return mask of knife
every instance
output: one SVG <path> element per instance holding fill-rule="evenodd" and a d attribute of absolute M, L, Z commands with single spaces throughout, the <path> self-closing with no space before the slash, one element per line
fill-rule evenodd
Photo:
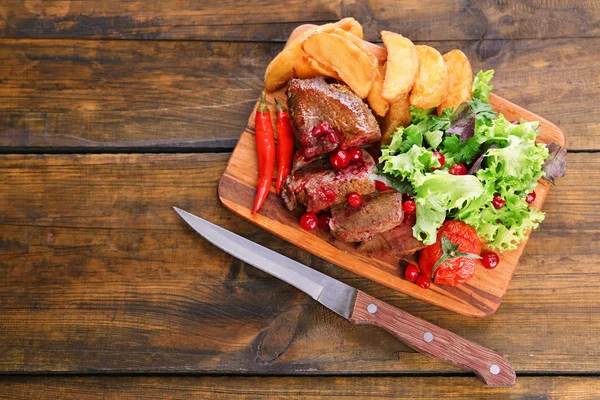
<path fill-rule="evenodd" d="M 420 353 L 458 367 L 470 370 L 482 379 L 486 386 L 501 387 L 510 387 L 516 383 L 516 374 L 508 360 L 497 353 L 480 345 L 392 306 L 346 284 L 198 217 L 174 206 L 175 211 L 198 233 L 207 240 L 224 251 L 246 263 L 282 280 L 304 292 L 323 305 L 341 316 L 356 324 L 374 325 L 382 328 L 399 340 Z"/>

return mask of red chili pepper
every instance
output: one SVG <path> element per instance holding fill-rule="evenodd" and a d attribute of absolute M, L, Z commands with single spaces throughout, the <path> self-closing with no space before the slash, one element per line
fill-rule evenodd
<path fill-rule="evenodd" d="M 294 147 L 294 137 L 292 133 L 289 114 L 283 104 L 277 99 L 275 99 L 277 107 L 277 130 L 278 136 L 277 159 L 278 167 L 276 185 L 276 193 L 280 195 L 282 182 L 290 173 Z"/>
<path fill-rule="evenodd" d="M 255 121 L 255 127 L 256 147 L 258 159 L 258 176 L 257 191 L 252 214 L 255 214 L 260 209 L 268 195 L 272 180 L 275 160 L 275 153 L 274 132 L 271 120 L 270 110 L 267 105 L 265 92 L 261 92 L 261 97 L 259 105 L 257 109 Z"/>

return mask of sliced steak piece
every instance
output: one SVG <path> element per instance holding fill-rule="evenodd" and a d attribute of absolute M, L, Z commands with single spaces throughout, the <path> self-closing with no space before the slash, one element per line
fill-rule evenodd
<path fill-rule="evenodd" d="M 365 241 L 359 245 L 358 250 L 367 254 L 379 257 L 383 257 L 391 255 L 402 258 L 413 254 L 427 246 L 414 237 L 412 228 L 414 224 L 414 218 L 411 222 L 408 217 L 401 224 L 387 231 L 381 233 Z"/>
<path fill-rule="evenodd" d="M 336 237 L 345 242 L 358 242 L 366 240 L 377 234 L 390 230 L 401 223 L 403 219 L 402 200 L 402 194 L 395 191 L 388 191 L 384 192 L 378 192 L 363 196 L 363 203 L 358 207 L 353 207 L 346 203 L 332 207 L 332 216 L 329 224 L 332 234 Z"/>
<path fill-rule="evenodd" d="M 316 212 L 345 201 L 348 195 L 353 192 L 357 192 L 361 194 L 367 194 L 375 191 L 375 183 L 373 179 L 375 172 L 375 163 L 373 159 L 366 151 L 362 151 L 363 155 L 361 162 L 351 163 L 348 167 L 338 170 L 333 169 L 328 158 L 317 160 L 292 175 L 288 175 L 283 184 L 282 196 L 284 203 L 289 210 L 293 210 L 299 203 L 305 205 L 308 211 Z"/>
<path fill-rule="evenodd" d="M 355 94 L 345 85 L 329 84 L 321 77 L 308 79 L 291 79 L 288 83 L 288 103 L 293 129 L 296 139 L 303 151 L 305 159 L 309 159 L 332 151 L 339 146 L 344 149 L 352 147 L 360 147 L 381 141 L 381 131 L 373 114 L 360 97 Z"/>

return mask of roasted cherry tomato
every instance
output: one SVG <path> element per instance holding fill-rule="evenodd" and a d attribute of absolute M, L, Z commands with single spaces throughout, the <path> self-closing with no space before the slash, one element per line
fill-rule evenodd
<path fill-rule="evenodd" d="M 473 227 L 461 221 L 447 220 L 438 231 L 436 243 L 428 246 L 421 251 L 419 262 L 421 273 L 433 278 L 434 283 L 454 286 L 469 280 L 473 275 L 475 268 L 475 258 L 480 258 L 481 248 L 481 243 L 476 231 Z"/>

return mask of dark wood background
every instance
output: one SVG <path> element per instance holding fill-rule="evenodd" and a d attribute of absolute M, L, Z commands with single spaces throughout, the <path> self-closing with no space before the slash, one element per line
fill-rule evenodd
<path fill-rule="evenodd" d="M 433 1 L 273 1 L 6 0 L 0 3 L 0 375 L 0 398 L 209 398 L 446 398 L 595 398 L 600 391 L 600 227 L 600 140 L 600 108 L 600 3 L 596 1 Z M 545 202 L 546 221 L 532 236 L 503 303 L 495 316 L 482 320 L 460 316 L 367 281 L 289 245 L 231 214 L 219 204 L 216 193 L 217 182 L 262 86 L 263 71 L 296 25 L 308 22 L 324 23 L 352 15 L 364 25 L 366 38 L 377 42 L 379 30 L 390 29 L 443 51 L 460 47 L 469 57 L 475 70 L 495 68 L 494 92 L 558 124 L 567 136 L 569 170 Z M 471 374 L 419 355 L 376 328 L 352 326 L 294 289 L 222 253 L 194 234 L 170 208 L 175 204 L 359 288 L 383 300 L 498 351 L 510 359 L 519 375 L 514 389 L 487 389 Z"/>

